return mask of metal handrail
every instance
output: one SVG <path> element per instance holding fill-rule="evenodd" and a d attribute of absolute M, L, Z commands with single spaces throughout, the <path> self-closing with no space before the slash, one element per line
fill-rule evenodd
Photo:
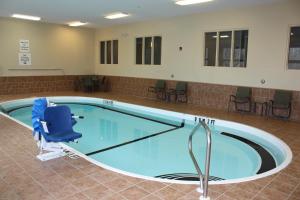
<path fill-rule="evenodd" d="M 211 148 L 211 131 L 205 122 L 201 121 L 199 121 L 199 122 L 194 128 L 191 133 L 189 137 L 188 145 L 189 149 L 189 152 L 195 167 L 199 176 L 200 185 L 200 189 L 203 195 L 204 199 L 206 199 L 208 194 L 208 190 L 209 170 L 210 166 Z M 193 136 L 196 132 L 202 125 L 204 129 L 205 129 L 207 138 L 206 149 L 205 171 L 205 172 L 204 176 L 203 174 L 194 155 L 192 145 Z"/>

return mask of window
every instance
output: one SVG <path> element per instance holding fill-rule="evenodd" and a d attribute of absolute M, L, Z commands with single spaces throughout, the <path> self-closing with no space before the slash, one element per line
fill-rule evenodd
<path fill-rule="evenodd" d="M 136 64 L 141 64 L 143 63 L 142 59 L 143 49 L 143 38 L 136 38 Z"/>
<path fill-rule="evenodd" d="M 233 63 L 233 67 L 246 67 L 247 63 L 247 58 L 248 40 L 248 31 L 244 30 L 242 31 L 234 31 L 234 42 Z"/>
<path fill-rule="evenodd" d="M 216 52 L 217 36 L 217 32 L 208 32 L 210 33 L 205 33 L 205 66 L 215 66 L 216 64 Z"/>
<path fill-rule="evenodd" d="M 219 66 L 223 66 L 228 67 L 230 66 L 231 54 L 231 46 L 232 32 L 220 32 L 219 35 L 219 63 L 218 61 Z"/>
<path fill-rule="evenodd" d="M 136 38 L 136 64 L 139 65 L 143 65 L 141 64 L 148 65 L 152 65 L 150 64 L 157 65 L 161 65 L 161 49 L 162 37 L 160 36 L 155 36 L 153 37 L 142 37 Z"/>
<path fill-rule="evenodd" d="M 152 46 L 152 37 L 146 37 L 145 39 L 145 43 L 144 58 L 144 64 L 146 65 L 150 65 L 151 63 Z"/>
<path fill-rule="evenodd" d="M 112 41 L 100 41 L 100 64 L 118 64 L 118 40 L 114 40 Z"/>
<path fill-rule="evenodd" d="M 113 64 L 118 64 L 118 40 L 113 40 Z"/>
<path fill-rule="evenodd" d="M 231 31 L 211 32 L 205 32 L 205 46 L 204 65 L 207 66 L 233 67 L 246 67 L 247 61 L 248 34 L 248 30 L 239 30 L 235 31 Z"/>
<path fill-rule="evenodd" d="M 101 64 L 105 64 L 105 43 L 106 42 L 102 41 L 100 43 L 100 55 L 101 53 L 100 58 L 100 62 Z"/>
<path fill-rule="evenodd" d="M 160 36 L 156 36 L 155 38 L 154 36 L 154 65 L 160 65 L 161 63 L 161 44 L 162 38 Z"/>
<path fill-rule="evenodd" d="M 106 52 L 107 50 L 106 57 L 106 62 L 107 64 L 111 64 L 111 41 L 107 41 L 106 44 Z"/>
<path fill-rule="evenodd" d="M 291 27 L 290 32 L 290 40 L 289 47 L 288 64 L 288 69 L 300 69 L 300 26 L 296 27 Z"/>

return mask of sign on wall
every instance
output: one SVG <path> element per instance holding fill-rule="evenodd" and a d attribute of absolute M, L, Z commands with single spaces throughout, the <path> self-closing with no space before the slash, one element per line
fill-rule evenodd
<path fill-rule="evenodd" d="M 30 40 L 23 40 L 23 39 L 19 41 L 19 51 L 22 52 L 30 52 L 29 41 Z"/>
<path fill-rule="evenodd" d="M 29 65 L 33 64 L 31 62 L 31 55 L 30 51 L 29 40 L 22 39 L 20 40 L 19 41 L 19 51 L 18 55 L 19 65 Z"/>
<path fill-rule="evenodd" d="M 31 65 L 31 53 L 19 53 L 19 65 Z"/>

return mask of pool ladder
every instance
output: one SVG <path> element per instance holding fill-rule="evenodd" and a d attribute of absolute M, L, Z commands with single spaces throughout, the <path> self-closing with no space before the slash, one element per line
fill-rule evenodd
<path fill-rule="evenodd" d="M 199 120 L 198 124 L 195 126 L 190 135 L 189 138 L 188 144 L 189 150 L 190 155 L 198 174 L 200 183 L 200 187 L 198 191 L 201 193 L 199 200 L 210 200 L 210 198 L 208 196 L 208 189 L 209 171 L 210 167 L 211 147 L 211 131 L 208 126 L 204 121 L 201 121 Z M 196 132 L 201 126 L 205 129 L 206 134 L 207 138 L 206 149 L 205 170 L 205 174 L 203 174 L 194 155 L 193 150 L 192 144 L 193 142 L 193 137 Z"/>

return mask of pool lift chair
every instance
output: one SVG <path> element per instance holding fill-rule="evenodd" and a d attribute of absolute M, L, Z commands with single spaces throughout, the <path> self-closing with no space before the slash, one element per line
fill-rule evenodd
<path fill-rule="evenodd" d="M 46 161 L 67 155 L 64 150 L 60 144 L 60 142 L 74 142 L 83 135 L 74 131 L 72 127 L 77 123 L 75 119 L 78 118 L 84 118 L 80 116 L 75 116 L 70 112 L 70 108 L 66 106 L 57 106 L 51 103 L 45 98 L 40 98 L 35 100 L 33 106 L 32 113 L 33 135 L 40 149 L 40 152 L 37 158 L 42 161 Z M 43 152 L 46 151 L 46 153 Z"/>

